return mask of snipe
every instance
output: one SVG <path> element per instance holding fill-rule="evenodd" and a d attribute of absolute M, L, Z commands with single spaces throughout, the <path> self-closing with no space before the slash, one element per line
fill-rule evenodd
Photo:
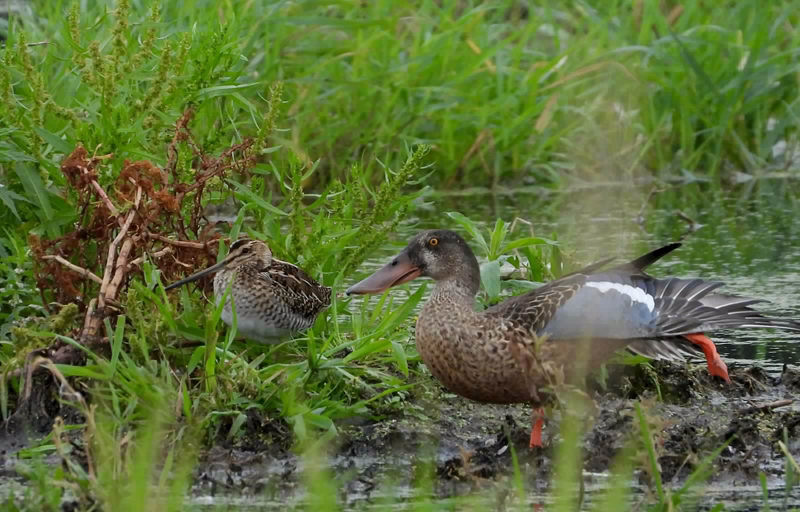
<path fill-rule="evenodd" d="M 320 312 L 331 304 L 331 288 L 320 284 L 295 265 L 274 258 L 268 245 L 260 240 L 240 239 L 231 244 L 229 255 L 220 262 L 166 287 L 168 291 L 216 272 L 214 283 L 215 304 L 219 304 L 231 282 L 231 296 L 236 307 L 238 332 L 248 338 L 265 343 L 276 343 L 291 334 L 310 328 Z M 222 320 L 231 327 L 233 317 L 230 296 L 223 309 Z"/>

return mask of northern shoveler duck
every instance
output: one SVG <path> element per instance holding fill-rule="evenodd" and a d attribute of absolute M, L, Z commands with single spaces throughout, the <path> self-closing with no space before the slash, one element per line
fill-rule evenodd
<path fill-rule="evenodd" d="M 331 288 L 321 285 L 297 266 L 274 258 L 268 245 L 262 241 L 249 239 L 238 239 L 231 245 L 229 254 L 220 262 L 166 287 L 168 291 L 216 272 L 214 283 L 215 304 L 219 304 L 231 282 L 230 294 L 236 307 L 238 332 L 248 338 L 265 343 L 276 343 L 290 334 L 310 328 L 320 312 L 329 306 L 331 301 Z M 222 312 L 222 320 L 231 327 L 233 319 L 230 296 Z"/>
<path fill-rule="evenodd" d="M 636 353 L 659 359 L 683 359 L 684 354 L 704 354 L 711 374 L 730 382 L 726 366 L 705 332 L 723 328 L 779 328 L 799 331 L 800 325 L 796 320 L 765 317 L 750 307 L 762 301 L 715 293 L 724 284 L 700 279 L 654 278 L 643 272 L 647 267 L 680 246 L 678 242 L 664 246 L 629 263 L 604 270 L 612 260 L 605 260 L 560 278 L 525 294 L 510 298 L 481 312 L 474 311 L 475 298 L 480 286 L 480 268 L 474 253 L 460 235 L 448 230 L 429 230 L 417 234 L 402 252 L 376 272 L 348 289 L 347 294 L 374 294 L 420 277 L 430 277 L 436 281 L 429 299 L 420 311 L 416 327 L 416 343 L 421 357 L 432 373 L 450 391 L 476 401 L 494 403 L 514 403 L 529 402 L 533 403 L 531 447 L 542 446 L 541 433 L 543 416 L 542 403 L 538 391 L 551 382 L 546 368 L 556 368 L 566 375 L 581 375 L 605 362 L 615 352 L 626 347 Z"/>

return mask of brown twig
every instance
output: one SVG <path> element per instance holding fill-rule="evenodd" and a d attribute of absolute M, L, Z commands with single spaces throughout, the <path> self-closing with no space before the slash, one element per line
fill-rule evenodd
<path fill-rule="evenodd" d="M 89 279 L 93 281 L 98 284 L 102 284 L 102 279 L 97 276 L 97 275 L 86 269 L 73 264 L 62 257 L 57 255 L 46 255 L 41 258 L 47 260 L 53 260 L 61 264 L 80 275 Z"/>
<path fill-rule="evenodd" d="M 657 185 L 652 187 L 647 197 L 642 204 L 640 209 L 636 216 L 633 220 L 639 224 L 644 224 L 644 212 L 653 197 L 658 193 L 665 191 L 667 189 L 662 189 Z"/>
<path fill-rule="evenodd" d="M 115 217 L 119 217 L 119 212 L 113 204 L 108 196 L 104 190 L 100 185 L 95 179 L 91 179 L 91 183 L 98 195 L 104 203 L 109 210 L 111 216 Z M 90 174 L 87 168 L 83 167 L 82 170 L 83 174 L 89 176 Z"/>
<path fill-rule="evenodd" d="M 790 405 L 794 403 L 794 399 L 783 399 L 775 401 L 764 403 L 745 408 L 739 411 L 741 415 L 742 414 L 750 414 L 758 412 L 766 411 Z"/>
<path fill-rule="evenodd" d="M 83 341 L 94 338 L 97 334 L 108 303 L 115 300 L 118 288 L 126 272 L 127 266 L 127 257 L 133 245 L 131 238 L 125 239 L 136 215 L 142 196 L 142 188 L 138 186 L 135 201 L 134 209 L 129 211 L 119 233 L 109 245 L 104 273 L 95 311 L 87 311 L 86 320 L 84 324 L 84 330 L 81 337 Z M 124 240 L 118 261 L 117 254 L 117 248 Z M 123 264 L 119 265 L 119 260 L 123 260 Z"/>
<path fill-rule="evenodd" d="M 171 247 L 166 247 L 150 255 L 150 259 L 160 258 L 175 251 Z M 129 263 L 129 267 L 137 266 L 143 263 L 147 257 L 145 254 L 134 259 Z"/>
<path fill-rule="evenodd" d="M 112 279 L 109 285 L 106 295 L 106 303 L 116 298 L 117 292 L 122 281 L 127 273 L 128 267 L 127 261 L 134 244 L 133 240 L 131 238 L 127 238 L 123 243 L 116 261 L 114 277 Z"/>
<path fill-rule="evenodd" d="M 185 136 L 186 129 L 193 115 L 193 111 L 191 108 L 186 110 L 178 121 L 176 122 L 175 131 L 173 138 L 167 149 L 168 161 L 165 170 L 171 173 L 176 183 L 180 182 L 177 172 L 177 168 L 178 144 Z"/>
<path fill-rule="evenodd" d="M 254 143 L 253 139 L 248 138 L 241 143 L 233 146 L 224 151 L 221 155 L 209 163 L 203 162 L 208 170 L 197 178 L 195 182 L 187 187 L 184 191 L 178 193 L 178 198 L 179 202 L 186 194 L 204 186 L 208 180 L 225 172 L 229 167 L 227 160 L 233 156 L 236 152 L 242 152 L 246 153 Z M 247 163 L 247 156 L 243 161 L 237 164 L 232 164 L 231 167 L 238 165 L 242 165 Z"/>
<path fill-rule="evenodd" d="M 41 359 L 40 354 L 46 352 L 46 349 L 39 349 L 29 352 L 26 356 L 26 361 L 24 366 L 21 370 L 25 371 L 25 383 L 21 401 L 26 402 L 30 397 L 32 393 L 32 383 L 34 371 L 38 365 L 36 365 L 36 360 Z"/>
<path fill-rule="evenodd" d="M 86 332 L 88 331 L 91 320 L 95 313 L 97 304 L 97 300 L 98 299 L 94 298 L 90 300 L 84 320 L 84 324 L 82 332 Z"/>
<path fill-rule="evenodd" d="M 107 291 L 112 278 L 112 274 L 116 257 L 117 247 L 125 236 L 133 221 L 136 211 L 132 209 L 128 214 L 126 220 L 118 234 L 109 246 L 107 255 L 106 266 L 105 265 L 103 280 L 98 298 L 98 309 L 102 311 L 105 306 Z"/>
<path fill-rule="evenodd" d="M 153 233 L 148 232 L 145 236 L 179 247 L 195 249 L 205 249 L 209 242 L 204 243 L 200 242 L 183 241 L 173 240 L 165 236 Z"/>

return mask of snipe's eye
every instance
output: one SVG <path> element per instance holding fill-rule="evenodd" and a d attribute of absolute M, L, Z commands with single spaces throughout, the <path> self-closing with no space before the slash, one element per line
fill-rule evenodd
<path fill-rule="evenodd" d="M 241 252 L 243 254 L 247 254 L 251 252 L 251 248 L 248 246 L 249 247 L 244 247 Z"/>
<path fill-rule="evenodd" d="M 438 238 L 434 238 L 436 237 L 429 239 L 428 244 L 431 246 L 437 246 L 439 242 Z"/>

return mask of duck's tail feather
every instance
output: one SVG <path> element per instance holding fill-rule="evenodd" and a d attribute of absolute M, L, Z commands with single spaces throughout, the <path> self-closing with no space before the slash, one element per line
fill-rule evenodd
<path fill-rule="evenodd" d="M 774 328 L 800 332 L 800 322 L 794 319 L 767 316 L 753 309 L 752 306 L 767 301 L 717 293 L 713 293 L 722 283 L 694 280 L 669 279 L 657 281 L 655 296 L 655 310 L 659 312 L 656 321 L 656 336 L 675 336 L 724 329 L 747 328 Z"/>
<path fill-rule="evenodd" d="M 643 271 L 648 267 L 668 254 L 680 247 L 682 244 L 678 242 L 675 242 L 656 249 L 636 259 L 617 268 L 619 269 Z"/>

